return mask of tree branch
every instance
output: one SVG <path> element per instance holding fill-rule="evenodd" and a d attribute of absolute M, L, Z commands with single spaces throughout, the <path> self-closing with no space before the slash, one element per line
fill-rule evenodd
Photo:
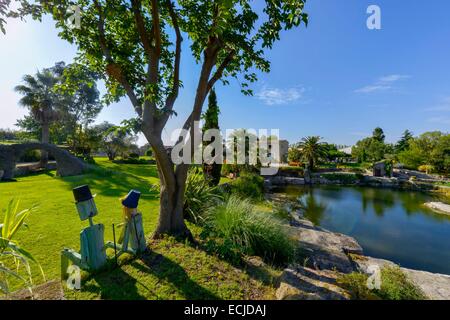
<path fill-rule="evenodd" d="M 151 60 L 152 54 L 151 37 L 150 37 L 148 32 L 145 26 L 145 23 L 141 13 L 141 7 L 142 5 L 140 0 L 131 0 L 132 7 L 135 19 L 138 32 L 145 51 Z"/>
<path fill-rule="evenodd" d="M 99 43 L 103 53 L 106 59 L 107 64 L 106 69 L 108 75 L 120 83 L 124 88 L 136 111 L 138 115 L 142 115 L 142 107 L 139 102 L 131 86 L 124 75 L 122 69 L 119 65 L 115 63 L 112 57 L 111 52 L 107 45 L 105 33 L 104 20 L 105 20 L 102 8 L 98 1 L 94 0 L 94 4 L 98 11 L 99 15 L 98 27 L 99 35 Z"/>
<path fill-rule="evenodd" d="M 222 62 L 220 66 L 219 66 L 214 74 L 208 82 L 207 90 L 210 91 L 214 85 L 223 75 L 223 73 L 227 66 L 230 64 L 234 57 L 236 52 L 233 48 L 225 58 Z"/>

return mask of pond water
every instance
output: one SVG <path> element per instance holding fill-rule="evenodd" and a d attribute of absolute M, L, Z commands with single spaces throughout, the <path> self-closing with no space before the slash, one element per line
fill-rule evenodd
<path fill-rule="evenodd" d="M 416 192 L 392 190 L 388 189 L 332 186 L 312 187 L 289 187 L 278 191 L 284 192 L 294 199 L 298 200 L 303 208 L 305 217 L 314 223 L 332 231 L 349 235 L 355 238 L 363 248 L 365 254 L 373 257 L 387 259 L 397 263 L 403 267 L 439 273 L 450 274 L 450 216 L 437 214 L 422 205 L 428 201 L 441 201 L 449 203 L 448 199 L 439 199 L 432 195 Z"/>

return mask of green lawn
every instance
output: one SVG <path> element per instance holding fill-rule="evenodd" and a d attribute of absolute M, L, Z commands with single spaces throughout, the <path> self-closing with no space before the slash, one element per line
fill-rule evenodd
<path fill-rule="evenodd" d="M 133 188 L 142 192 L 139 208 L 143 213 L 145 232 L 150 235 L 156 225 L 159 205 L 159 195 L 150 189 L 151 184 L 159 183 L 155 165 L 137 165 L 115 164 L 104 158 L 97 158 L 96 161 L 100 169 L 81 176 L 59 178 L 53 172 L 17 178 L 17 182 L 0 182 L 0 208 L 4 207 L 11 198 L 21 199 L 21 209 L 37 204 L 39 209 L 28 218 L 29 229 L 21 230 L 17 238 L 20 244 L 31 252 L 43 267 L 47 279 L 58 279 L 60 275 L 60 252 L 65 246 L 79 250 L 79 232 L 89 223 L 80 221 L 73 201 L 72 188 L 84 184 L 89 184 L 93 193 L 97 194 L 95 199 L 99 212 L 93 222 L 105 224 L 105 241 L 112 240 L 112 223 L 121 223 L 121 207 L 119 199 Z M 88 279 L 81 292 L 66 292 L 67 298 L 80 299 L 95 298 L 118 299 L 193 299 L 216 298 L 232 299 L 273 297 L 272 273 L 277 271 L 269 268 L 249 273 L 247 268 L 239 270 L 227 263 L 185 243 L 179 243 L 171 239 L 150 242 L 151 252 L 140 259 L 134 261 L 112 271 L 94 276 Z M 190 226 L 195 235 L 198 231 L 195 226 Z M 36 276 L 35 283 L 44 281 Z"/>

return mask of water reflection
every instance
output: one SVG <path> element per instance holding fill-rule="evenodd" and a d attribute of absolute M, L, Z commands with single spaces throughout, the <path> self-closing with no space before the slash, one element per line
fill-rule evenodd
<path fill-rule="evenodd" d="M 423 206 L 424 202 L 448 200 L 422 193 L 376 188 L 346 187 L 333 186 L 322 186 L 318 187 L 290 187 L 278 191 L 287 194 L 291 200 L 298 201 L 301 212 L 305 218 L 332 231 L 348 234 L 356 238 L 360 243 L 367 254 L 375 257 L 388 259 L 396 262 L 406 267 L 430 271 L 450 274 L 450 216 L 438 214 Z"/>

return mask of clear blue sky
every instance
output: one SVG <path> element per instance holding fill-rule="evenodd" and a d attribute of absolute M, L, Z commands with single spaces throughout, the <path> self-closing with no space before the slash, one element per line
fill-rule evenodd
<path fill-rule="evenodd" d="M 417 134 L 431 130 L 450 131 L 450 0 L 415 1 L 405 0 L 308 0 L 306 8 L 311 20 L 308 28 L 302 28 L 284 33 L 281 40 L 267 56 L 272 62 L 272 73 L 261 75 L 258 83 L 254 85 L 255 97 L 244 97 L 235 82 L 226 87 L 219 85 L 217 91 L 221 112 L 221 128 L 278 128 L 282 137 L 294 142 L 307 135 L 320 135 L 326 140 L 334 143 L 351 145 L 363 136 L 369 135 L 374 127 L 382 126 L 389 141 L 395 141 L 406 128 Z M 24 109 L 17 106 L 18 96 L 12 89 L 20 80 L 23 74 L 33 73 L 39 68 L 48 67 L 61 60 L 71 62 L 77 50 L 58 38 L 52 21 L 45 19 L 43 23 L 14 21 L 7 26 L 7 36 L 0 35 L 0 126 L 13 128 L 15 121 L 26 113 Z M 170 121 L 167 132 L 180 126 L 192 105 L 198 67 L 189 56 L 185 55 L 183 60 L 182 79 L 185 85 L 176 106 L 179 115 Z M 115 123 L 134 116 L 130 103 L 125 99 L 119 103 L 105 108 L 97 119 L 98 123 L 105 120 Z M 366 26 L 366 9 L 371 4 L 379 5 L 382 11 L 382 30 L 368 30 Z"/>

